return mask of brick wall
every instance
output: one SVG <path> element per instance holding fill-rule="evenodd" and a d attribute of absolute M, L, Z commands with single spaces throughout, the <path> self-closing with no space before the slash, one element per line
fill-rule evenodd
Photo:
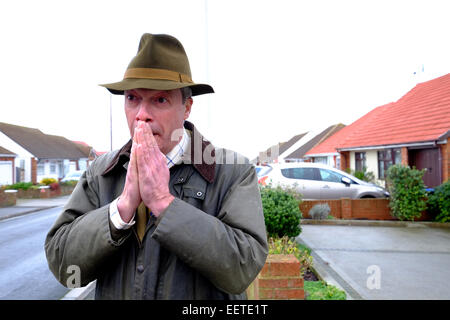
<path fill-rule="evenodd" d="M 36 184 L 37 182 L 37 159 L 33 157 L 32 159 L 31 157 L 31 180 L 33 184 Z"/>
<path fill-rule="evenodd" d="M 404 166 L 408 166 L 409 164 L 408 154 L 408 150 L 407 147 L 402 147 L 401 150 L 401 164 Z"/>
<path fill-rule="evenodd" d="M 14 206 L 16 203 L 16 197 L 17 193 L 15 192 L 5 192 L 4 190 L 0 190 L 0 207 Z"/>
<path fill-rule="evenodd" d="M 450 146 L 449 148 L 448 144 L 449 143 L 440 145 L 441 156 L 442 162 L 442 182 L 449 180 L 450 176 Z"/>
<path fill-rule="evenodd" d="M 351 168 L 350 159 L 350 152 L 348 151 L 343 151 L 341 152 L 340 153 L 340 170 L 344 171 L 349 168 Z"/>
<path fill-rule="evenodd" d="M 304 300 L 304 281 L 300 274 L 300 263 L 294 255 L 270 254 L 267 258 L 265 265 L 255 280 L 247 290 L 247 295 L 250 300 Z"/>
<path fill-rule="evenodd" d="M 309 214 L 310 209 L 315 205 L 321 203 L 327 203 L 331 210 L 329 214 L 338 219 L 384 220 L 398 220 L 391 215 L 389 205 L 389 199 L 371 199 L 353 199 L 343 198 L 339 200 L 305 200 L 300 203 L 299 207 L 301 212 L 302 212 L 303 218 L 312 218 Z M 417 219 L 417 221 L 428 221 L 434 218 L 426 212 L 423 212 L 421 218 Z"/>

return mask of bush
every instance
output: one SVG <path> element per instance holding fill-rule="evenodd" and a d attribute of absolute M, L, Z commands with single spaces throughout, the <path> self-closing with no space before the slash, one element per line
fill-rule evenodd
<path fill-rule="evenodd" d="M 27 190 L 33 186 L 33 183 L 31 182 L 20 182 L 11 185 L 7 185 L 5 188 L 6 190 L 11 189 L 17 190 L 20 189 Z"/>
<path fill-rule="evenodd" d="M 362 171 L 356 171 L 349 168 L 345 170 L 348 173 L 352 175 L 361 180 L 368 182 L 375 183 L 375 176 L 373 172 L 371 171 L 366 171 L 368 170 L 364 167 Z"/>
<path fill-rule="evenodd" d="M 47 185 L 46 186 L 59 182 L 56 179 L 52 178 L 44 178 L 39 182 L 43 185 Z"/>
<path fill-rule="evenodd" d="M 50 190 L 55 191 L 55 190 L 59 190 L 60 188 L 60 187 L 59 183 L 55 182 L 53 183 L 52 183 L 48 186 L 50 186 Z"/>
<path fill-rule="evenodd" d="M 427 203 L 428 207 L 428 211 L 435 216 L 435 221 L 440 222 L 450 222 L 450 181 L 448 181 L 435 188 L 434 193 L 429 195 L 428 201 Z"/>
<path fill-rule="evenodd" d="M 69 181 L 60 182 L 60 185 L 69 186 L 77 186 L 75 185 L 79 182 L 76 180 L 67 180 Z"/>
<path fill-rule="evenodd" d="M 419 170 L 405 166 L 399 165 L 392 165 L 387 172 L 387 179 L 390 195 L 390 200 L 389 205 L 392 210 L 392 215 L 400 220 L 413 220 L 420 217 L 422 212 L 426 209 L 426 200 L 425 186 L 422 178 L 425 170 Z"/>
<path fill-rule="evenodd" d="M 299 208 L 300 199 L 300 195 L 290 189 L 284 190 L 280 187 L 272 188 L 271 185 L 260 187 L 261 196 L 266 227 L 267 232 L 269 237 L 281 237 L 286 236 L 291 237 L 295 237 L 299 235 L 301 231 L 300 222 L 302 215 Z"/>
<path fill-rule="evenodd" d="M 307 270 L 312 266 L 313 260 L 312 256 L 310 254 L 310 250 L 303 248 L 293 240 L 289 239 L 290 238 L 286 236 L 281 238 L 275 237 L 276 238 L 270 237 L 268 241 L 269 250 L 269 254 L 293 254 L 299 260 L 300 264 L 300 272 L 302 277 Z"/>
<path fill-rule="evenodd" d="M 346 293 L 338 288 L 332 285 L 330 285 L 323 281 L 304 281 L 304 289 L 307 293 L 306 300 L 346 300 Z"/>

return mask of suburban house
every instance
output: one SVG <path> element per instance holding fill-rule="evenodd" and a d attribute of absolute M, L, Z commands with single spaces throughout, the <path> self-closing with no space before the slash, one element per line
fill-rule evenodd
<path fill-rule="evenodd" d="M 15 159 L 17 155 L 7 149 L 4 148 L 0 146 L 0 185 L 3 185 L 12 184 L 14 180 L 14 167 Z"/>
<path fill-rule="evenodd" d="M 13 165 L 13 172 L 12 183 L 21 182 L 31 182 L 36 183 L 47 177 L 58 179 L 64 177 L 69 171 L 86 169 L 89 161 L 93 157 L 92 148 L 75 143 L 63 137 L 54 135 L 48 135 L 35 128 L 29 128 L 0 122 L 0 145 L 12 154 L 16 155 Z M 2 156 L 2 159 L 6 157 Z"/>
<path fill-rule="evenodd" d="M 271 147 L 264 152 L 260 152 L 259 156 L 251 162 L 260 164 L 265 163 L 288 162 L 301 162 L 305 160 L 304 156 L 310 149 L 338 131 L 346 126 L 342 124 L 335 124 L 323 130 L 315 130 L 297 135 L 285 142 L 280 143 Z"/>
<path fill-rule="evenodd" d="M 385 181 L 387 169 L 394 164 L 401 164 L 426 170 L 423 178 L 425 183 L 429 187 L 434 187 L 449 179 L 450 169 L 450 148 L 447 141 L 450 136 L 450 74 L 443 76 L 417 85 L 397 101 L 376 108 L 307 152 L 306 156 L 314 160 L 321 156 L 336 156 L 341 161 L 334 164 L 342 170 L 349 168 L 356 170 L 366 169 L 374 173 L 380 183 Z"/>

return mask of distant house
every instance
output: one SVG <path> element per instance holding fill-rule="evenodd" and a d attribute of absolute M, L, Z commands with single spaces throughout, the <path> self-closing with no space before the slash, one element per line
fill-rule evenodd
<path fill-rule="evenodd" d="M 264 152 L 260 153 L 260 156 L 256 159 L 259 163 L 282 162 L 300 162 L 305 161 L 305 155 L 307 151 L 331 135 L 346 126 L 342 124 L 335 124 L 323 130 L 316 130 L 300 134 L 293 137 L 287 141 L 271 147 Z M 264 159 L 267 161 L 260 161 Z"/>
<path fill-rule="evenodd" d="M 0 146 L 0 185 L 5 185 L 12 184 L 14 180 L 14 167 L 15 159 L 17 155 L 7 149 L 4 148 Z"/>
<path fill-rule="evenodd" d="M 287 162 L 296 162 L 308 160 L 305 156 L 308 151 L 345 127 L 345 124 L 336 124 L 329 127 L 318 133 L 311 132 L 311 136 L 305 136 L 303 141 L 301 141 L 289 149 L 283 154 L 280 156 Z M 334 160 L 333 158 L 325 157 L 321 157 L 314 160 L 318 162 L 326 164 L 331 165 L 333 164 Z"/>
<path fill-rule="evenodd" d="M 381 182 L 385 180 L 387 169 L 394 164 L 403 164 L 426 170 L 424 177 L 425 184 L 430 187 L 436 186 L 449 179 L 450 171 L 450 148 L 447 141 L 450 136 L 450 74 L 443 76 L 417 85 L 396 102 L 387 104 L 376 108 L 350 125 L 335 134 L 308 152 L 306 156 L 315 157 L 326 154 L 340 154 L 340 169 L 362 170 L 363 167 L 374 173 L 376 178 Z"/>
<path fill-rule="evenodd" d="M 91 157 L 91 152 L 92 151 L 61 136 L 48 135 L 35 128 L 29 128 L 0 122 L 0 145 L 9 150 L 17 155 L 14 164 L 14 182 L 26 181 L 39 182 L 42 178 L 49 177 L 57 179 L 64 177 L 70 171 L 79 169 L 84 170 L 88 166 L 88 162 Z"/>

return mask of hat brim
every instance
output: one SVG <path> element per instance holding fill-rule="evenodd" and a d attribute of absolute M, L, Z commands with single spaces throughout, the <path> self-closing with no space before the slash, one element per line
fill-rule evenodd
<path fill-rule="evenodd" d="M 213 88 L 209 85 L 205 84 L 201 84 L 178 82 L 167 80 L 143 79 L 139 79 L 129 78 L 123 80 L 119 82 L 107 84 L 100 84 L 100 86 L 107 88 L 112 94 L 123 95 L 125 90 L 129 90 L 141 88 L 145 89 L 160 90 L 171 90 L 178 89 L 186 87 L 190 87 L 192 91 L 192 96 L 210 93 L 214 93 Z"/>

